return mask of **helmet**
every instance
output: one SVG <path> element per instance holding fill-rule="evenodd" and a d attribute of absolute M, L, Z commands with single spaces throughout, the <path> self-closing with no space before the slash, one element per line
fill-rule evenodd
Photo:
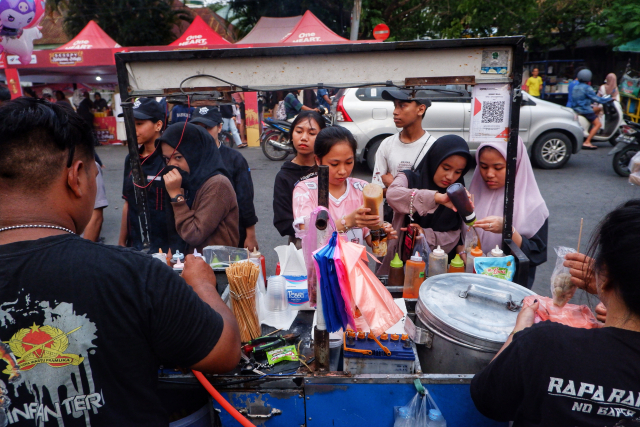
<path fill-rule="evenodd" d="M 587 83 L 591 81 L 592 77 L 592 73 L 589 69 L 584 69 L 577 73 L 577 78 L 580 82 L 584 82 Z"/>

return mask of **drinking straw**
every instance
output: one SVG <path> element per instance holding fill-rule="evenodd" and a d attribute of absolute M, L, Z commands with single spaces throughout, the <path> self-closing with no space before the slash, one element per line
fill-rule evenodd
<path fill-rule="evenodd" d="M 579 239 L 578 238 L 577 252 L 580 253 L 581 238 L 582 234 L 583 226 L 583 222 L 584 218 L 581 218 L 580 224 Z"/>

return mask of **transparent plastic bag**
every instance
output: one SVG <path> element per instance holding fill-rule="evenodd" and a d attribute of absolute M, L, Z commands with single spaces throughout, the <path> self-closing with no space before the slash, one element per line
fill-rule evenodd
<path fill-rule="evenodd" d="M 523 304 L 523 308 L 532 305 L 537 298 L 539 307 L 536 313 L 534 322 L 537 323 L 548 320 L 573 327 L 590 329 L 604 326 L 597 320 L 589 307 L 585 305 L 581 305 L 567 304 L 562 307 L 557 306 L 551 298 L 532 295 L 524 298 Z"/>
<path fill-rule="evenodd" d="M 640 151 L 632 157 L 628 166 L 630 173 L 629 179 L 629 183 L 635 185 L 640 185 Z"/>
<path fill-rule="evenodd" d="M 203 248 L 203 254 L 206 262 L 211 266 L 214 271 L 223 271 L 232 264 L 246 260 L 249 258 L 247 249 L 234 247 L 222 246 L 216 246 L 214 245 Z"/>
<path fill-rule="evenodd" d="M 576 286 L 571 283 L 570 269 L 564 266 L 565 256 L 570 253 L 576 253 L 576 249 L 561 246 L 554 248 L 557 255 L 555 267 L 551 276 L 551 281 L 550 286 L 553 303 L 559 307 L 564 307 L 576 292 Z"/>
<path fill-rule="evenodd" d="M 425 388 L 425 394 L 417 393 L 408 404 L 402 407 L 394 407 L 394 423 L 393 427 L 446 427 L 446 422 L 434 400 Z"/>

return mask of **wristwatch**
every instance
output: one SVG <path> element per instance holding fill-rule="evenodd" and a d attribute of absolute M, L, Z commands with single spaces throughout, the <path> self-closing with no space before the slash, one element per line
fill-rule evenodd
<path fill-rule="evenodd" d="M 173 203 L 181 202 L 185 201 L 185 197 L 183 194 L 179 194 L 169 200 Z"/>

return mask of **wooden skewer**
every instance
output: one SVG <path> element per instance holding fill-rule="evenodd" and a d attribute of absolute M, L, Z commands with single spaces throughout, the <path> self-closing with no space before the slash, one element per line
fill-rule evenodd
<path fill-rule="evenodd" d="M 578 238 L 577 252 L 580 253 L 581 239 L 583 227 L 583 222 L 584 218 L 581 218 L 580 224 L 579 239 Z"/>

